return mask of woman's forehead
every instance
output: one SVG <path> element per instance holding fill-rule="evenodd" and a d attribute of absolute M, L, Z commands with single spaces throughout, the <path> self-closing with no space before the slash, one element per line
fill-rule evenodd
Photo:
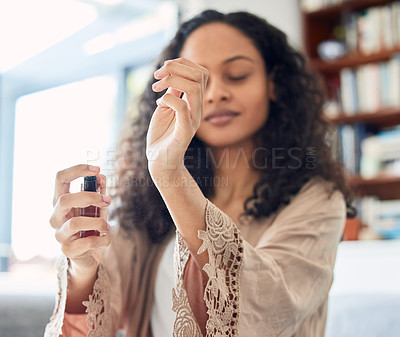
<path fill-rule="evenodd" d="M 206 66 L 211 63 L 224 65 L 229 60 L 235 58 L 250 59 L 254 61 L 261 57 L 261 56 L 250 39 L 237 29 L 226 24 L 222 23 L 212 23 L 202 26 L 191 33 L 185 42 L 181 51 L 180 56 L 193 60 L 193 61 Z"/>

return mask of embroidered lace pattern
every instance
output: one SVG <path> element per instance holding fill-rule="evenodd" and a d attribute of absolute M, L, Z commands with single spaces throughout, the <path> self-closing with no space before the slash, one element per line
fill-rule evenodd
<path fill-rule="evenodd" d="M 93 337 L 108 336 L 112 335 L 112 329 L 110 309 L 110 295 L 109 297 L 110 282 L 107 273 L 102 265 L 100 265 L 98 271 L 98 276 L 94 285 L 93 294 L 89 296 L 89 301 L 84 301 L 83 304 L 87 307 L 86 312 L 88 313 L 87 318 L 87 324 L 90 329 L 88 336 Z M 44 337 L 57 337 L 61 335 L 67 296 L 68 274 L 68 260 L 65 256 L 61 256 L 57 262 L 58 294 L 57 303 L 49 323 L 47 324 Z"/>
<path fill-rule="evenodd" d="M 175 268 L 177 277 L 175 289 L 172 289 L 173 311 L 176 312 L 176 318 L 174 323 L 173 334 L 174 337 L 201 337 L 202 335 L 193 313 L 191 309 L 183 282 L 184 268 L 189 258 L 189 251 L 184 242 L 182 236 L 177 231 L 175 249 Z"/>
<path fill-rule="evenodd" d="M 64 315 L 67 293 L 67 279 L 68 261 L 65 256 L 61 256 L 57 261 L 57 267 L 58 291 L 55 308 L 49 322 L 46 327 L 44 337 L 58 337 L 62 332 L 62 327 Z"/>
<path fill-rule="evenodd" d="M 93 294 L 89 296 L 89 301 L 84 301 L 83 304 L 87 307 L 86 312 L 88 313 L 87 318 L 87 324 L 90 329 L 88 337 L 112 336 L 112 327 L 110 307 L 110 282 L 107 273 L 102 265 L 99 265 L 98 272 L 98 276 L 94 284 Z"/>
<path fill-rule="evenodd" d="M 238 331 L 237 327 L 239 315 L 239 277 L 243 255 L 243 242 L 237 227 L 230 218 L 223 213 L 208 200 L 205 212 L 207 231 L 199 231 L 199 238 L 204 241 L 198 252 L 200 254 L 206 251 L 209 257 L 209 262 L 202 268 L 209 277 L 205 289 L 204 298 L 209 318 L 206 325 L 206 337 L 238 336 Z M 201 336 L 198 325 L 191 310 L 183 285 L 183 271 L 189 255 L 189 251 L 179 233 L 177 233 L 177 248 L 175 253 L 178 277 L 176 289 L 173 293 L 173 309 L 177 314 L 174 329 L 174 336 Z"/>

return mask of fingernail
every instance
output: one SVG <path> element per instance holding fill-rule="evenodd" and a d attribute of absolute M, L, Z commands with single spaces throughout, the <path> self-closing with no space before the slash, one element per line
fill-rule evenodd
<path fill-rule="evenodd" d="M 161 101 L 161 98 L 159 98 L 156 100 L 156 104 L 159 105 Z"/>
<path fill-rule="evenodd" d="M 158 85 L 159 82 L 154 82 L 156 83 L 153 83 L 152 87 L 153 89 L 157 89 Z"/>
<path fill-rule="evenodd" d="M 111 197 L 104 195 L 103 194 L 102 199 L 105 203 L 110 204 L 111 202 Z"/>
<path fill-rule="evenodd" d="M 111 228 L 111 227 L 107 222 L 106 229 L 108 232 Z"/>
<path fill-rule="evenodd" d="M 91 171 L 96 172 L 98 171 L 98 167 L 96 166 L 88 165 L 88 169 Z"/>
<path fill-rule="evenodd" d="M 158 76 L 160 73 L 160 69 L 159 69 L 154 72 L 154 76 Z"/>

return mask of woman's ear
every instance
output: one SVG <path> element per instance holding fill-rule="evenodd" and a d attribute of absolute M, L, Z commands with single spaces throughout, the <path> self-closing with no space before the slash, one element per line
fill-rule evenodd
<path fill-rule="evenodd" d="M 275 84 L 272 78 L 270 80 L 269 78 L 268 85 L 268 95 L 270 100 L 275 101 L 276 101 L 275 86 Z"/>

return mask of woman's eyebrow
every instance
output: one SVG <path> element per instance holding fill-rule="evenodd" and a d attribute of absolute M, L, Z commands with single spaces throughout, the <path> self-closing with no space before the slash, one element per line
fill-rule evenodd
<path fill-rule="evenodd" d="M 239 59 L 243 59 L 251 62 L 254 63 L 254 60 L 248 57 L 242 55 L 239 55 L 229 58 L 222 63 L 225 64 L 226 64 L 234 61 Z"/>

